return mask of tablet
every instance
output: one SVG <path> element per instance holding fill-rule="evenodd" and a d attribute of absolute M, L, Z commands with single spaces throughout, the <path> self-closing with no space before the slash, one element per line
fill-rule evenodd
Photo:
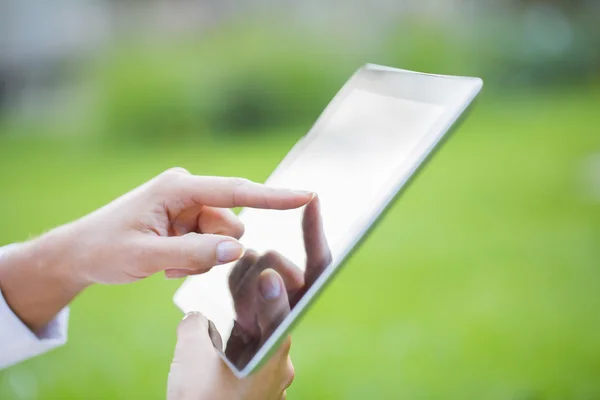
<path fill-rule="evenodd" d="M 247 250 L 243 258 L 235 263 L 216 267 L 207 273 L 187 278 L 174 297 L 175 304 L 185 312 L 199 311 L 213 322 L 221 337 L 215 344 L 226 363 L 238 377 L 246 377 L 263 363 L 332 279 L 379 218 L 472 102 L 482 88 L 482 81 L 477 78 L 431 75 L 369 64 L 358 70 L 327 107 L 308 134 L 297 143 L 267 180 L 266 185 L 313 191 L 317 195 L 303 208 L 283 211 L 245 209 L 239 214 L 247 230 L 241 240 Z"/>

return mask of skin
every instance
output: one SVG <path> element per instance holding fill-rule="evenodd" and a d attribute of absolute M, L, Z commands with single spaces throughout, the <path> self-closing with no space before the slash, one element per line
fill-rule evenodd
<path fill-rule="evenodd" d="M 294 378 L 294 369 L 289 356 L 291 342 L 289 337 L 265 366 L 251 376 L 241 380 L 236 378 L 220 357 L 211 339 L 211 325 L 205 317 L 198 313 L 192 313 L 187 315 L 180 324 L 178 331 L 178 340 L 170 370 L 168 383 L 167 400 L 209 399 L 214 400 L 233 400 L 237 399 L 254 400 L 276 400 L 285 399 L 286 395 L 285 391 L 291 384 Z"/>
<path fill-rule="evenodd" d="M 260 256 L 250 249 L 236 264 L 229 275 L 229 286 L 233 297 L 236 314 L 236 320 L 225 350 L 227 357 L 240 369 L 246 365 L 332 261 L 332 255 L 325 236 L 321 217 L 319 199 L 315 196 L 305 207 L 302 221 L 305 250 L 307 258 L 304 272 L 281 254 L 272 251 Z"/>
<path fill-rule="evenodd" d="M 121 284 L 133 282 L 163 271 L 169 279 L 203 273 L 218 265 L 237 260 L 243 255 L 244 250 L 237 240 L 243 235 L 244 226 L 229 208 L 246 207 L 277 209 L 291 209 L 305 205 L 312 197 L 312 193 L 271 188 L 239 178 L 228 178 L 195 176 L 180 167 L 165 172 L 100 209 L 76 221 L 53 230 L 37 238 L 10 248 L 0 259 L 0 289 L 9 307 L 32 331 L 38 332 L 79 294 L 92 284 Z M 219 376 L 225 376 L 224 367 L 213 360 L 204 367 Z"/>

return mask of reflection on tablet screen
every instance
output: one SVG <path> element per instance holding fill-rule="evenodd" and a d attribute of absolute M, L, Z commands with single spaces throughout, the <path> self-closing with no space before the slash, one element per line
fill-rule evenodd
<path fill-rule="evenodd" d="M 241 241 L 248 248 L 245 256 L 236 263 L 217 267 L 206 274 L 188 279 L 180 303 L 191 304 L 215 323 L 224 345 L 222 350 L 231 363 L 242 370 L 315 281 L 328 268 L 335 268 L 357 235 L 356 229 L 364 224 L 374 204 L 381 204 L 389 195 L 389 181 L 409 171 L 415 166 L 407 162 L 411 154 L 443 113 L 445 108 L 438 105 L 411 101 L 355 89 L 336 105 L 338 106 L 321 125 L 319 131 L 313 132 L 302 142 L 295 158 L 286 160 L 268 181 L 269 185 L 309 190 L 319 194 L 309 204 L 298 210 L 280 211 L 245 209 L 241 215 L 247 231 Z M 284 286 L 280 297 L 276 296 L 278 282 Z"/>

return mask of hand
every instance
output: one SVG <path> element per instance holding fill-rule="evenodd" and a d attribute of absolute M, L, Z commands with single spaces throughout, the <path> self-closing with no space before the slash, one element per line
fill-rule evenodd
<path fill-rule="evenodd" d="M 302 224 L 303 228 L 304 243 L 307 259 L 304 274 L 297 266 L 277 252 L 268 252 L 262 256 L 251 250 L 247 251 L 243 258 L 234 266 L 229 277 L 229 285 L 236 313 L 236 320 L 225 350 L 225 353 L 231 362 L 241 369 L 246 365 L 317 279 L 333 259 L 325 235 L 321 218 L 319 201 L 316 196 L 305 207 Z"/>
<path fill-rule="evenodd" d="M 234 261 L 242 256 L 244 249 L 235 238 L 240 238 L 244 231 L 243 225 L 229 208 L 244 207 L 279 209 L 297 208 L 307 203 L 311 197 L 310 193 L 270 188 L 239 178 L 226 178 L 194 176 L 182 169 L 171 169 L 94 213 L 64 228 L 62 233 L 79 249 L 71 262 L 71 271 L 86 283 L 126 283 L 146 277 L 160 271 L 166 270 L 167 277 L 181 277 L 205 272 L 216 265 Z"/>
<path fill-rule="evenodd" d="M 221 340 L 215 328 L 205 317 L 198 313 L 189 313 L 180 324 L 178 331 L 178 339 L 168 379 L 167 400 L 174 400 L 192 399 L 197 400 L 277 400 L 285 399 L 285 391 L 291 384 L 294 378 L 294 369 L 289 356 L 289 352 L 291 343 L 289 337 L 265 366 L 252 375 L 244 379 L 236 378 L 217 352 L 214 346 L 220 347 L 219 343 L 212 343 Z"/>
<path fill-rule="evenodd" d="M 215 265 L 233 261 L 242 256 L 244 250 L 237 240 L 243 233 L 243 225 L 228 208 L 243 206 L 261 208 L 284 209 L 297 208 L 307 203 L 311 197 L 310 193 L 270 188 L 243 179 L 194 176 L 182 169 L 171 169 L 102 208 L 70 224 L 58 228 L 34 240 L 22 244 L 11 250 L 0 261 L 0 288 L 11 309 L 34 331 L 42 328 L 83 289 L 93 283 L 105 283 L 114 284 L 131 282 L 165 270 L 167 277 L 178 277 L 206 272 Z"/>

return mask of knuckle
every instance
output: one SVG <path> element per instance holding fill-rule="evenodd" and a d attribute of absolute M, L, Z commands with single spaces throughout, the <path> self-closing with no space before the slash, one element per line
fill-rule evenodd
<path fill-rule="evenodd" d="M 180 168 L 171 168 L 158 175 L 154 182 L 154 186 L 163 189 L 167 188 L 171 188 L 177 184 L 181 178 L 189 174 L 186 169 Z"/>
<path fill-rule="evenodd" d="M 180 253 L 179 255 L 184 267 L 190 268 L 194 270 L 203 270 L 205 266 L 209 261 L 207 259 L 207 253 L 211 250 L 204 247 L 200 248 L 196 245 L 196 234 L 190 233 L 183 236 L 188 245 L 182 246 L 179 251 Z"/>
<path fill-rule="evenodd" d="M 274 198 L 278 197 L 279 191 L 277 188 L 273 187 L 265 187 L 264 189 L 263 204 L 266 208 L 277 208 L 276 204 L 273 200 Z"/>
<path fill-rule="evenodd" d="M 231 180 L 232 185 L 237 187 L 244 186 L 245 186 L 251 183 L 249 179 L 238 177 L 232 177 Z"/>
<path fill-rule="evenodd" d="M 202 257 L 194 252 L 189 251 L 185 250 L 182 250 L 181 258 L 183 263 L 183 266 L 192 269 L 192 270 L 201 269 Z"/>
<path fill-rule="evenodd" d="M 279 263 L 280 259 L 280 254 L 273 250 L 269 250 L 262 256 L 262 260 L 267 266 L 272 265 Z"/>
<path fill-rule="evenodd" d="M 159 176 L 160 180 L 170 182 L 174 180 L 180 179 L 182 177 L 190 175 L 189 171 L 183 168 L 179 167 L 175 167 L 166 170 Z"/>
<path fill-rule="evenodd" d="M 239 239 L 244 235 L 245 231 L 245 226 L 241 221 L 237 221 L 236 225 L 235 226 L 235 236 L 238 240 Z"/>
<path fill-rule="evenodd" d="M 230 182 L 232 186 L 231 191 L 231 202 L 234 207 L 241 205 L 242 199 L 239 197 L 242 195 L 245 186 L 249 185 L 250 181 L 244 178 L 234 177 L 235 178 L 230 178 Z"/>
<path fill-rule="evenodd" d="M 190 172 L 186 169 L 182 167 L 173 167 L 169 169 L 168 169 L 164 172 L 165 174 L 182 175 L 190 175 Z"/>

